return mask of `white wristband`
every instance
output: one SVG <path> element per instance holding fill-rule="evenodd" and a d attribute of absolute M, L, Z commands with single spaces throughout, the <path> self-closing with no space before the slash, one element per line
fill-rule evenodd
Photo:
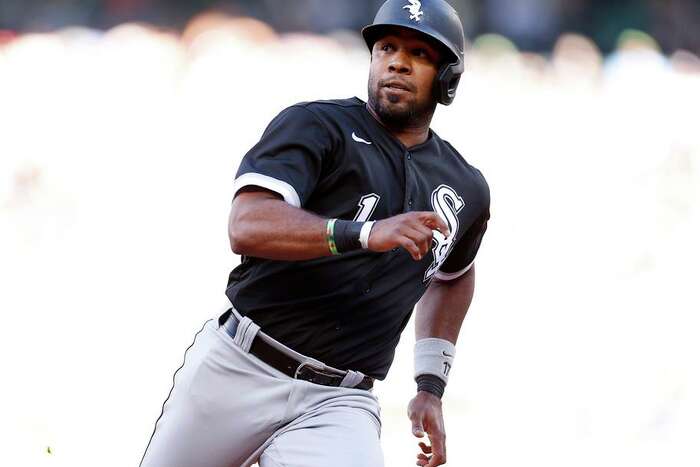
<path fill-rule="evenodd" d="M 373 221 L 369 222 L 365 222 L 362 227 L 360 233 L 359 239 L 362 249 L 369 249 L 368 244 L 369 236 L 371 232 L 373 225 L 376 222 Z"/>
<path fill-rule="evenodd" d="M 439 377 L 446 385 L 448 380 L 449 375 L 456 352 L 456 347 L 450 342 L 446 340 L 437 338 L 425 338 L 416 342 L 414 351 L 415 357 L 415 378 L 421 375 L 429 374 Z"/>

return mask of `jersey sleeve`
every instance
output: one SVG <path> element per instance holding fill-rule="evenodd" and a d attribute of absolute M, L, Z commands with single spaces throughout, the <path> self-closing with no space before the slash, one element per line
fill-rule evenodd
<path fill-rule="evenodd" d="M 486 231 L 488 220 L 490 216 L 488 207 L 477 219 L 457 243 L 448 257 L 440 268 L 435 274 L 435 278 L 446 281 L 453 280 L 461 276 L 471 269 L 473 265 L 483 237 Z"/>
<path fill-rule="evenodd" d="M 295 105 L 284 110 L 269 124 L 258 143 L 243 157 L 234 182 L 234 197 L 238 191 L 247 186 L 257 186 L 271 190 L 281 195 L 286 202 L 297 207 L 302 207 L 313 191 L 321 175 L 323 156 L 330 153 L 331 141 L 330 134 L 318 117 L 309 110 L 299 105 Z"/>

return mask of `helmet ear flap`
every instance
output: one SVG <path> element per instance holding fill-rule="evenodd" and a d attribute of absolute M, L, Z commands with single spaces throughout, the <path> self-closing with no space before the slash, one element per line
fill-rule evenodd
<path fill-rule="evenodd" d="M 435 82 L 435 94 L 438 102 L 446 106 L 450 105 L 453 102 L 456 95 L 456 91 L 461 77 L 461 73 L 455 73 L 455 66 L 449 63 L 445 63 L 438 72 Z"/>

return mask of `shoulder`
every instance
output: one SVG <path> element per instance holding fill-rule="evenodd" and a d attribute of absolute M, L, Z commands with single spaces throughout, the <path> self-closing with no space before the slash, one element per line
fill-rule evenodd
<path fill-rule="evenodd" d="M 343 122 L 352 120 L 354 115 L 360 112 L 364 105 L 363 101 L 357 98 L 350 98 L 347 99 L 307 101 L 294 104 L 282 110 L 271 122 L 270 127 L 281 125 L 295 129 L 304 128 L 322 128 L 333 137 L 338 131 L 338 127 L 343 127 Z"/>
<path fill-rule="evenodd" d="M 326 100 L 320 100 L 300 102 L 294 105 L 306 108 L 313 111 L 341 111 L 344 109 L 361 108 L 364 106 L 364 102 L 358 98 L 352 97 L 353 98 Z"/>
<path fill-rule="evenodd" d="M 490 189 L 486 178 L 482 172 L 468 161 L 466 157 L 461 154 L 450 142 L 441 138 L 436 134 L 434 134 L 441 146 L 442 150 L 448 157 L 456 162 L 461 169 L 462 174 L 465 176 L 465 181 L 469 183 L 482 198 L 487 205 L 490 203 Z"/>
<path fill-rule="evenodd" d="M 298 102 L 283 109 L 269 122 L 264 134 L 287 135 L 292 136 L 296 139 L 306 140 L 310 138 L 316 140 L 320 139 L 328 141 L 335 141 L 337 131 L 333 130 L 342 119 L 342 113 L 358 106 L 359 99 L 351 99 Z"/>
<path fill-rule="evenodd" d="M 292 108 L 301 109 L 298 111 L 305 111 L 310 113 L 320 120 L 325 122 L 331 120 L 335 120 L 344 116 L 348 116 L 361 110 L 365 103 L 356 97 L 345 99 L 321 100 L 302 102 L 293 105 Z"/>

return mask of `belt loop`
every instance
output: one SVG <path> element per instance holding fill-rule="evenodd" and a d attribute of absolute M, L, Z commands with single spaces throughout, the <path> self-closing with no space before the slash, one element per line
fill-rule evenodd
<path fill-rule="evenodd" d="M 351 370 L 348 370 L 347 373 L 341 382 L 340 387 L 354 388 L 356 386 L 361 383 L 365 376 L 363 373 Z"/>
<path fill-rule="evenodd" d="M 228 320 L 232 313 L 232 309 L 230 308 L 226 311 L 219 317 L 218 322 L 219 326 L 221 326 Z"/>
<path fill-rule="evenodd" d="M 260 329 L 260 327 L 247 317 L 243 317 L 240 321 L 237 330 L 236 335 L 234 338 L 234 343 L 240 347 L 246 352 L 249 352 L 254 338 Z"/>

